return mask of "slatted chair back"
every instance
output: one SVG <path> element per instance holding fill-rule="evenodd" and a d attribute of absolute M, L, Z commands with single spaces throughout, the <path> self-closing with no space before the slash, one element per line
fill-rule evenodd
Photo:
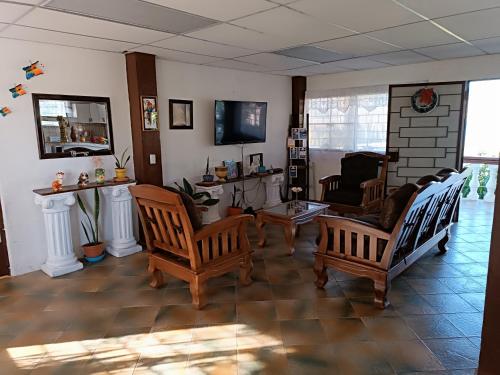
<path fill-rule="evenodd" d="M 139 185 L 129 187 L 130 192 L 135 199 L 146 240 L 148 251 L 161 251 L 173 257 L 178 257 L 188 260 L 192 269 L 198 269 L 201 263 L 198 253 L 194 248 L 194 232 L 186 210 L 179 194 L 164 189 L 153 185 Z"/>

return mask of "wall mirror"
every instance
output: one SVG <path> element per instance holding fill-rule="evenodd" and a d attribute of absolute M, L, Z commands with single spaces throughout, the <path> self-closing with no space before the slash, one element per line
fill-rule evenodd
<path fill-rule="evenodd" d="M 42 94 L 32 94 L 37 130 L 40 159 L 76 157 L 99 155 L 109 155 L 114 153 L 112 131 L 112 124 L 109 98 L 101 97 L 74 96 Z"/>

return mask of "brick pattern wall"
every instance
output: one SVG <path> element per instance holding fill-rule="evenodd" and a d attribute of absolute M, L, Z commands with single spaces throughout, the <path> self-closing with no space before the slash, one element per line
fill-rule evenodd
<path fill-rule="evenodd" d="M 446 167 L 456 168 L 461 124 L 461 115 L 463 99 L 463 83 L 453 83 L 449 84 L 435 84 L 408 86 L 390 86 L 390 103 L 388 145 L 389 151 L 399 151 L 399 161 L 395 163 L 389 163 L 388 178 L 388 187 L 395 187 L 410 182 L 415 182 L 422 176 L 435 173 L 440 169 Z M 428 114 L 420 114 L 411 109 L 411 96 L 422 87 L 433 87 L 439 95 L 438 106 Z"/>

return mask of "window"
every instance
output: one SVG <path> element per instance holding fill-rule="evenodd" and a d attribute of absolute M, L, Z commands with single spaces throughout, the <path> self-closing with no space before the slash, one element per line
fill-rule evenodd
<path fill-rule="evenodd" d="M 388 98 L 388 87 L 369 87 L 367 88 L 346 89 L 324 93 L 309 93 L 306 102 L 309 117 L 310 149 L 323 149 L 345 151 L 365 151 L 386 152 Z"/>

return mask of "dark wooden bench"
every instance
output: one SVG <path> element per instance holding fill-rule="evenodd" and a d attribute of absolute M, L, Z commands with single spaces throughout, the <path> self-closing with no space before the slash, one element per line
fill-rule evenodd
<path fill-rule="evenodd" d="M 388 305 L 387 296 L 391 280 L 401 273 L 428 251 L 437 245 L 440 252 L 446 252 L 446 244 L 449 238 L 454 215 L 466 179 L 470 172 L 467 168 L 460 173 L 450 173 L 439 182 L 432 181 L 421 187 L 412 194 L 397 220 L 393 229 L 389 231 L 375 224 L 371 224 L 358 220 L 335 216 L 322 215 L 315 218 L 320 224 L 320 241 L 315 256 L 314 270 L 317 276 L 316 285 L 322 289 L 328 280 L 326 269 L 329 267 L 358 276 L 372 279 L 374 283 L 375 297 L 374 301 L 377 307 L 383 308 Z"/>

